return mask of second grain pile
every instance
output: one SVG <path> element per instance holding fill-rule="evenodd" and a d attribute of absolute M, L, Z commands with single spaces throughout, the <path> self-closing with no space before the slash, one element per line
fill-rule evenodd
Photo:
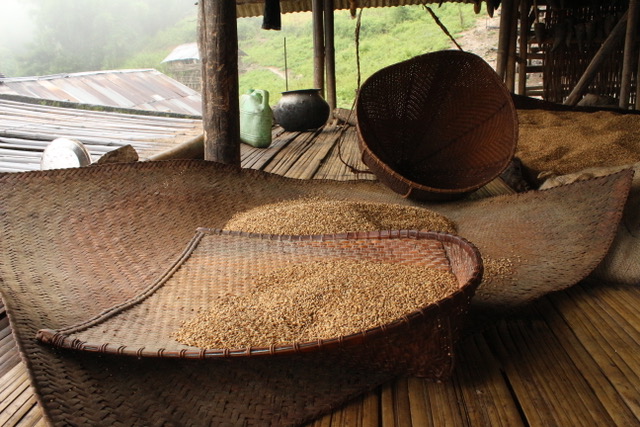
<path fill-rule="evenodd" d="M 308 198 L 265 205 L 234 215 L 223 228 L 254 233 L 300 235 L 343 233 L 357 231 L 391 230 L 410 229 L 451 233 L 456 233 L 455 224 L 444 216 L 431 210 L 419 207 L 382 203 L 329 200 L 318 198 Z"/>
<path fill-rule="evenodd" d="M 455 274 L 445 270 L 407 265 L 364 261 L 328 260 L 304 264 L 288 265 L 249 279 L 252 285 L 250 291 L 244 295 L 221 297 L 215 310 L 201 312 L 189 321 L 185 322 L 174 337 L 183 344 L 206 348 L 233 348 L 260 347 L 338 337 L 383 325 L 446 297 L 459 287 Z M 224 228 L 241 231 L 270 234 L 328 234 L 362 231 L 409 229 L 455 233 L 455 224 L 442 215 L 424 208 L 380 203 L 339 201 L 311 198 L 266 205 L 235 215 Z"/>

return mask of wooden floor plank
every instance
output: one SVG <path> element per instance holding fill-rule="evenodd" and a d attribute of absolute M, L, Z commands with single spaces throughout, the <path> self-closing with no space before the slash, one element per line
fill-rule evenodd
<path fill-rule="evenodd" d="M 636 286 L 620 286 L 616 287 L 605 285 L 590 285 L 586 284 L 580 288 L 584 295 L 583 301 L 589 304 L 592 310 L 596 310 L 600 314 L 608 319 L 608 323 L 615 327 L 614 332 L 618 331 L 634 341 L 635 343 L 640 344 L 640 308 L 633 304 L 629 304 L 629 301 L 636 300 L 640 300 L 640 289 Z M 568 290 L 571 296 L 572 289 Z"/>
<path fill-rule="evenodd" d="M 411 414 L 409 394 L 408 383 L 408 378 L 401 378 L 394 383 L 394 395 L 395 404 L 394 406 L 396 421 L 397 426 L 411 426 Z"/>
<path fill-rule="evenodd" d="M 571 358 L 566 353 L 558 341 L 550 339 L 536 339 L 527 341 L 526 349 L 537 357 L 535 359 L 536 375 L 541 377 L 539 384 L 544 384 L 544 389 L 547 396 L 547 401 L 554 410 L 558 419 L 565 425 L 572 423 L 586 427 L 596 425 L 612 425 L 613 420 L 600 400 Z M 522 334 L 528 336 L 531 330 L 530 325 L 519 321 L 519 329 Z M 551 330 L 545 327 L 544 334 L 551 335 Z"/>
<path fill-rule="evenodd" d="M 5 412 L 0 414 L 0 425 L 8 427 L 14 427 L 30 421 L 27 420 L 23 421 L 23 419 L 32 409 L 36 403 L 36 399 L 33 393 L 30 389 L 27 389 L 12 403 L 12 407 Z M 11 412 L 11 415 L 6 419 L 2 419 Z"/>
<path fill-rule="evenodd" d="M 12 332 L 10 327 L 8 323 L 8 319 L 2 319 L 7 321 L 5 322 L 0 321 L 0 347 L 3 345 L 2 340 L 5 340 L 8 336 L 10 340 L 13 340 L 12 336 Z"/>
<path fill-rule="evenodd" d="M 381 389 L 381 427 L 402 427 L 397 425 L 396 420 L 395 412 L 394 388 L 393 384 L 385 384 Z"/>
<path fill-rule="evenodd" d="M 340 131 L 334 127 L 324 132 L 314 139 L 308 150 L 298 160 L 288 173 L 290 176 L 294 176 L 299 179 L 312 179 L 321 165 L 327 158 L 332 149 L 335 145 L 340 135 Z"/>
<path fill-rule="evenodd" d="M 241 164 L 243 168 L 248 168 L 262 170 L 273 158 L 278 152 L 291 143 L 300 135 L 296 132 L 290 132 L 274 131 L 272 144 L 268 147 L 262 148 L 253 147 L 246 144 L 241 144 Z"/>
<path fill-rule="evenodd" d="M 360 427 L 361 425 L 360 421 L 361 417 L 362 409 L 362 403 L 360 399 L 355 400 L 357 401 L 352 402 L 344 407 L 337 410 L 332 414 L 331 421 L 331 427 L 345 427 L 349 426 Z"/>
<path fill-rule="evenodd" d="M 0 341 L 0 357 L 5 354 L 13 350 L 16 346 L 16 344 L 10 329 L 8 326 L 3 330 L 1 331 L 0 335 L 3 335 Z"/>
<path fill-rule="evenodd" d="M 640 384 L 640 372 L 638 372 L 637 343 L 630 335 L 619 335 L 616 324 L 612 325 L 607 323 L 607 317 L 597 309 L 593 310 L 593 304 L 588 301 L 594 297 L 583 299 L 574 292 L 560 294 L 552 300 L 571 328 L 573 332 L 597 363 L 599 367 L 632 411 L 636 418 L 640 419 L 640 402 L 638 394 L 638 384 Z M 631 296 L 629 302 L 634 301 Z M 635 300 L 640 303 L 640 298 Z"/>
<path fill-rule="evenodd" d="M 317 179 L 351 180 L 356 179 L 362 179 L 375 180 L 376 178 L 373 174 L 367 173 L 355 173 L 351 168 L 362 171 L 368 171 L 368 169 L 361 160 L 360 150 L 358 149 L 355 128 L 351 127 L 346 130 L 336 142 L 326 161 L 323 163 L 314 176 Z"/>
<path fill-rule="evenodd" d="M 47 426 L 42 415 L 42 412 L 34 396 L 25 406 L 25 409 L 28 409 L 24 416 L 14 425 L 17 427 L 34 427 Z"/>
<path fill-rule="evenodd" d="M 494 357 L 483 335 L 477 334 L 467 338 L 460 343 L 459 349 L 456 353 L 457 357 L 455 376 L 460 401 L 462 406 L 459 410 L 460 413 L 464 412 L 470 426 L 478 425 L 514 427 L 525 425 L 517 403 L 504 377 L 501 365 Z"/>
<path fill-rule="evenodd" d="M 20 355 L 16 345 L 6 353 L 0 356 L 0 378 L 2 377 L 10 371 L 17 365 L 21 363 Z"/>
<path fill-rule="evenodd" d="M 425 380 L 418 378 L 408 378 L 408 389 L 409 401 L 412 425 L 417 426 L 426 426 L 424 427 L 432 426 L 432 419 L 424 385 Z"/>
<path fill-rule="evenodd" d="M 289 170 L 308 149 L 313 143 L 315 133 L 301 133 L 296 140 L 294 145 L 293 143 L 288 145 L 275 154 L 271 162 L 262 169 L 263 171 L 289 177 L 294 178 L 298 177 L 288 174 Z"/>
<path fill-rule="evenodd" d="M 629 304 L 629 298 L 636 300 L 640 299 L 640 288 L 636 285 L 620 285 L 608 284 L 604 285 L 592 284 L 586 288 L 588 292 L 591 288 L 599 290 L 597 296 L 600 298 L 606 299 L 612 307 L 614 307 L 616 313 L 624 313 L 626 319 L 632 316 L 633 320 L 633 326 L 636 330 L 640 330 L 640 306 L 636 304 Z"/>
<path fill-rule="evenodd" d="M 551 326 L 552 331 L 558 338 L 566 352 L 580 370 L 581 374 L 589 384 L 612 419 L 615 425 L 632 425 L 639 420 L 612 383 L 606 371 L 597 363 L 589 349 L 585 347 L 571 327 L 566 321 L 561 313 L 556 310 L 548 298 L 543 298 L 536 304 L 541 308 L 540 313 Z"/>
<path fill-rule="evenodd" d="M 422 386 L 424 391 L 423 398 L 425 398 L 430 418 L 423 421 L 430 423 L 428 425 L 435 427 L 445 424 L 452 423 L 452 425 L 468 425 L 467 421 L 461 416 L 458 398 L 456 391 L 456 379 L 451 380 L 443 383 L 435 383 L 423 380 Z"/>
<path fill-rule="evenodd" d="M 491 333 L 491 344 L 498 352 L 509 381 L 515 392 L 528 422 L 532 425 L 611 425 L 611 418 L 589 385 L 571 359 L 566 353 L 545 322 L 537 319 L 522 320 L 518 319 L 503 323 Z M 541 411 L 541 407 L 546 407 L 546 411 Z"/>
<path fill-rule="evenodd" d="M 29 391 L 30 383 L 27 375 L 24 371 L 16 376 L 11 378 L 11 380 L 0 393 L 0 420 L 12 417 L 11 410 L 15 406 L 11 406 L 14 401 L 20 397 L 25 390 Z M 0 425 L 2 425 L 1 421 Z"/>
<path fill-rule="evenodd" d="M 0 377 L 0 404 L 12 393 L 21 385 L 27 377 L 26 370 L 22 366 L 16 365 L 6 374 Z"/>
<path fill-rule="evenodd" d="M 0 331 L 1 338 L 0 339 L 0 356 L 8 351 L 12 348 L 16 346 L 16 344 L 11 330 L 8 326 Z"/>
<path fill-rule="evenodd" d="M 331 426 L 332 414 L 328 414 L 312 422 L 307 425 L 309 427 L 329 427 Z"/>
<path fill-rule="evenodd" d="M 362 427 L 378 427 L 380 424 L 380 410 L 379 391 L 374 391 L 367 394 L 363 397 L 362 410 Z"/>

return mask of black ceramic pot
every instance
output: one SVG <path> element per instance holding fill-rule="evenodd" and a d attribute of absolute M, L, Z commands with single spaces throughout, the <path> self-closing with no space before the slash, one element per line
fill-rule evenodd
<path fill-rule="evenodd" d="M 328 104 L 320 95 L 320 89 L 302 89 L 282 92 L 282 97 L 273 110 L 275 121 L 288 131 L 303 131 L 316 129 L 325 124 L 330 114 L 330 108 Z"/>

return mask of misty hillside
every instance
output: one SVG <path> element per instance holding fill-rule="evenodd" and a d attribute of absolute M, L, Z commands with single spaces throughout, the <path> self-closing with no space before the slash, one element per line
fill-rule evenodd
<path fill-rule="evenodd" d="M 177 0 L 86 0 L 80 1 L 58 0 L 3 0 L 0 9 L 0 72 L 8 76 L 28 76 L 125 68 L 130 61 L 156 68 L 158 61 L 153 52 L 165 51 L 169 46 L 195 40 L 197 21 L 197 8 L 193 1 Z"/>
<path fill-rule="evenodd" d="M 135 68 L 155 68 L 170 75 L 172 71 L 161 62 L 177 45 L 195 41 L 197 37 L 197 5 L 183 0 L 112 0 L 106 3 L 96 0 L 75 1 L 55 0 L 23 1 L 5 0 L 17 7 L 16 18 L 27 8 L 31 22 L 19 25 L 14 21 L 11 36 L 2 34 L 11 26 L 0 26 L 0 40 L 11 41 L 0 44 L 0 72 L 8 76 L 42 75 L 72 72 Z M 240 94 L 251 88 L 267 89 L 271 95 L 271 105 L 276 103 L 282 91 L 313 87 L 313 50 L 311 13 L 298 13 L 282 15 L 282 31 L 261 30 L 262 18 L 238 18 L 239 47 L 243 54 L 241 58 Z M 451 42 L 423 6 L 363 10 L 359 41 L 361 80 L 382 67 L 427 52 L 454 47 Z M 348 11 L 336 11 L 335 18 L 336 70 L 339 106 L 351 107 L 358 81 L 355 35 L 357 20 L 352 18 Z M 471 5 L 450 3 L 433 9 L 443 23 L 454 36 L 473 25 L 483 15 L 475 15 Z M 285 68 L 285 41 L 287 55 Z"/>

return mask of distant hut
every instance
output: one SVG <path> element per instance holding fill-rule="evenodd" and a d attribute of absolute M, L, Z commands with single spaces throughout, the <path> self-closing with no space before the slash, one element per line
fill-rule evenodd
<path fill-rule="evenodd" d="M 198 43 L 188 43 L 177 46 L 161 63 L 167 65 L 166 71 L 171 77 L 194 90 L 202 93 L 201 73 L 202 75 L 200 56 Z M 242 57 L 247 55 L 243 52 L 239 50 L 238 57 L 239 70 L 242 71 Z"/>

